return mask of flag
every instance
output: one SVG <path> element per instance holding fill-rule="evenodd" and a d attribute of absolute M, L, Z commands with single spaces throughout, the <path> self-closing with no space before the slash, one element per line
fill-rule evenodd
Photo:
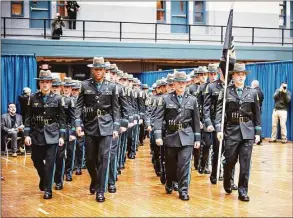
<path fill-rule="evenodd" d="M 230 11 L 229 17 L 228 20 L 227 25 L 224 42 L 222 53 L 222 56 L 220 60 L 220 64 L 219 65 L 221 69 L 224 76 L 226 75 L 225 68 L 226 70 L 226 64 L 228 49 L 229 51 L 229 71 L 232 70 L 233 70 L 235 62 L 236 62 L 236 57 L 234 43 L 234 37 L 232 36 L 233 18 L 233 7 Z"/>

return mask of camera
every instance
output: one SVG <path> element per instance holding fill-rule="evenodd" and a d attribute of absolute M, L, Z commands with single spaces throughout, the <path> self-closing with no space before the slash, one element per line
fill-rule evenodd
<path fill-rule="evenodd" d="M 283 84 L 283 89 L 286 90 L 287 86 L 287 84 Z"/>

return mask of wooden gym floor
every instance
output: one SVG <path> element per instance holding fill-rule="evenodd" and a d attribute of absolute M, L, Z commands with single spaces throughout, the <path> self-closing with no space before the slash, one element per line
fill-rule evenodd
<path fill-rule="evenodd" d="M 106 201 L 102 203 L 95 202 L 95 195 L 89 195 L 89 175 L 85 169 L 82 176 L 73 175 L 73 182 L 65 182 L 63 191 L 53 191 L 53 200 L 43 200 L 43 193 L 39 191 L 37 174 L 29 155 L 15 158 L 3 156 L 1 160 L 4 179 L 1 183 L 1 217 L 41 217 L 45 216 L 52 217 L 135 217 L 170 217 L 174 216 L 179 217 L 207 216 L 214 217 L 224 216 L 259 217 L 276 217 L 293 216 L 292 211 L 292 143 L 282 144 L 278 143 L 270 144 L 265 141 L 263 146 L 254 146 L 253 153 L 251 175 L 249 189 L 250 202 L 242 202 L 237 199 L 238 195 L 237 190 L 228 196 L 225 192 L 220 181 L 217 185 L 211 185 L 208 175 L 201 175 L 193 169 L 190 187 L 190 201 L 185 202 L 180 200 L 176 191 L 171 195 L 165 194 L 164 186 L 160 184 L 159 178 L 155 174 L 151 162 L 148 140 L 145 140 L 145 145 L 139 148 L 136 159 L 127 161 L 126 167 L 120 176 L 117 185 L 117 194 L 106 193 Z M 239 177 L 235 175 L 237 183 Z M 238 175 L 238 166 L 235 173 Z"/>

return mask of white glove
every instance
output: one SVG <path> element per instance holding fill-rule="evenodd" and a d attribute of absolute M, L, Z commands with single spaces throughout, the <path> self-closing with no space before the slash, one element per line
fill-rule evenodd
<path fill-rule="evenodd" d="M 215 130 L 213 126 L 211 125 L 210 124 L 207 128 L 208 133 L 209 132 L 213 132 Z"/>
<path fill-rule="evenodd" d="M 200 141 L 196 141 L 195 143 L 194 141 L 194 148 L 197 149 L 200 147 Z"/>
<path fill-rule="evenodd" d="M 17 131 L 16 130 L 12 128 L 13 129 L 9 129 L 8 132 L 8 133 L 13 134 L 11 133 L 16 133 Z"/>
<path fill-rule="evenodd" d="M 134 126 L 134 123 L 129 123 L 128 126 L 130 128 Z"/>
<path fill-rule="evenodd" d="M 139 125 L 143 123 L 143 119 L 139 119 Z"/>
<path fill-rule="evenodd" d="M 118 136 L 118 131 L 113 131 L 113 139 L 117 138 Z"/>
<path fill-rule="evenodd" d="M 26 138 L 25 136 L 25 142 L 24 140 L 25 144 L 25 145 L 30 146 L 31 144 L 31 139 L 28 135 Z"/>
<path fill-rule="evenodd" d="M 260 135 L 255 135 L 255 143 L 256 145 L 259 141 L 260 143 Z"/>
<path fill-rule="evenodd" d="M 148 126 L 147 129 L 148 132 L 151 132 L 152 130 L 151 126 Z"/>
<path fill-rule="evenodd" d="M 218 132 L 217 134 L 217 138 L 219 141 L 223 140 L 223 133 L 222 132 Z"/>
<path fill-rule="evenodd" d="M 200 129 L 203 129 L 203 125 L 201 121 L 200 122 Z"/>
<path fill-rule="evenodd" d="M 120 127 L 120 132 L 122 133 L 126 131 L 128 129 L 124 127 Z"/>
<path fill-rule="evenodd" d="M 137 120 L 134 120 L 134 125 L 138 124 L 137 123 Z"/>
<path fill-rule="evenodd" d="M 61 148 L 64 144 L 64 139 L 63 138 L 59 138 L 59 145 Z"/>
<path fill-rule="evenodd" d="M 156 140 L 156 145 L 161 146 L 163 145 L 163 140 L 161 139 L 156 139 L 155 142 Z"/>
<path fill-rule="evenodd" d="M 76 132 L 77 136 L 81 136 L 82 128 L 80 127 L 76 127 Z"/>
<path fill-rule="evenodd" d="M 73 141 L 77 138 L 73 135 L 70 135 L 69 137 L 69 141 Z"/>

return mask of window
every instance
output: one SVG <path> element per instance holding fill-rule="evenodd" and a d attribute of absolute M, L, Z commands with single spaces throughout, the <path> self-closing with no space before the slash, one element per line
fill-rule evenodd
<path fill-rule="evenodd" d="M 194 22 L 195 24 L 200 23 L 205 23 L 205 1 L 195 1 L 194 4 Z"/>
<path fill-rule="evenodd" d="M 165 22 L 166 6 L 166 2 L 164 1 L 157 1 L 157 21 L 160 22 Z"/>
<path fill-rule="evenodd" d="M 23 17 L 24 15 L 24 2 L 22 1 L 11 1 L 11 16 L 14 17 Z"/>
<path fill-rule="evenodd" d="M 66 1 L 57 1 L 57 13 L 58 13 L 62 16 L 60 17 L 65 17 L 69 16 L 67 14 L 66 5 Z"/>
<path fill-rule="evenodd" d="M 280 3 L 279 6 L 280 11 L 279 18 L 279 26 L 281 27 L 285 27 L 286 25 L 286 1 L 284 1 Z"/>

